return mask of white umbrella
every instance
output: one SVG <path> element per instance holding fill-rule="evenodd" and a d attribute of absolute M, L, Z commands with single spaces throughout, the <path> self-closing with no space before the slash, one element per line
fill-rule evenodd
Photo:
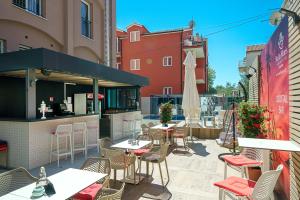
<path fill-rule="evenodd" d="M 190 137 L 192 138 L 191 124 L 194 123 L 199 123 L 200 115 L 200 105 L 199 96 L 196 84 L 196 78 L 195 73 L 196 61 L 192 53 L 189 51 L 187 55 L 183 64 L 185 65 L 185 74 L 184 87 L 182 103 L 182 107 L 186 121 L 186 122 L 190 127 Z"/>

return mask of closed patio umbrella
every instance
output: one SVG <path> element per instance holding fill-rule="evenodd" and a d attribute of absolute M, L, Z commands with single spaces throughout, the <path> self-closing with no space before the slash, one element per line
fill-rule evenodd
<path fill-rule="evenodd" d="M 190 136 L 192 139 L 192 135 L 191 126 L 193 124 L 199 124 L 200 114 L 200 105 L 199 96 L 196 84 L 196 78 L 195 74 L 196 60 L 190 50 L 187 54 L 187 55 L 183 64 L 185 65 L 185 72 L 184 87 L 182 103 L 183 114 L 184 114 L 186 122 L 189 125 L 190 129 Z"/>

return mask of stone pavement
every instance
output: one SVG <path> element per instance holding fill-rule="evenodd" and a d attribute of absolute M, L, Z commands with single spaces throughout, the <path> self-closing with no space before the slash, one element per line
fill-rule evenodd
<path fill-rule="evenodd" d="M 166 188 L 161 187 L 161 181 L 158 166 L 154 165 L 154 171 L 152 177 L 144 180 L 136 186 L 127 184 L 123 198 L 126 200 L 151 199 L 163 199 L 186 200 L 218 200 L 218 188 L 214 187 L 212 183 L 223 179 L 224 163 L 217 158 L 220 153 L 228 152 L 228 150 L 217 145 L 214 140 L 199 140 L 189 146 L 192 147 L 188 153 L 182 148 L 178 148 L 178 151 L 174 150 L 168 155 L 167 159 L 170 176 L 170 181 Z M 167 176 L 164 163 L 162 163 L 162 169 L 165 182 L 167 180 Z M 239 173 L 229 168 L 229 175 L 240 175 Z M 142 167 L 145 174 L 145 163 Z M 150 166 L 150 172 L 151 170 L 151 164 Z"/>

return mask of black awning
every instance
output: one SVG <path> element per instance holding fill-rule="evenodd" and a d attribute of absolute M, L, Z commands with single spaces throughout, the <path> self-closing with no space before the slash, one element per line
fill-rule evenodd
<path fill-rule="evenodd" d="M 0 72 L 5 72 L 21 70 L 25 70 L 29 68 L 34 69 L 41 69 L 48 70 L 51 72 L 55 72 L 85 77 L 89 78 L 93 78 L 101 80 L 114 82 L 126 84 L 134 86 L 147 86 L 149 83 L 148 78 L 137 75 L 119 70 L 79 58 L 62 53 L 43 48 L 39 48 L 35 49 L 31 49 L 22 51 L 18 51 L 0 54 Z"/>

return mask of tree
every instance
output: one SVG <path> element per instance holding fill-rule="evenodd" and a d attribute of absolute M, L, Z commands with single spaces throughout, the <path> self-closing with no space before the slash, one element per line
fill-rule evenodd
<path fill-rule="evenodd" d="M 214 69 L 210 66 L 208 68 L 208 93 L 212 94 L 215 93 L 216 93 L 216 89 L 213 87 L 215 79 L 216 79 L 216 73 Z"/>
<path fill-rule="evenodd" d="M 227 82 L 225 86 L 221 85 L 217 85 L 215 88 L 217 92 L 216 93 L 220 95 L 231 96 L 232 96 L 232 92 L 233 90 L 237 90 L 237 88 L 236 84 L 228 82 Z"/>

